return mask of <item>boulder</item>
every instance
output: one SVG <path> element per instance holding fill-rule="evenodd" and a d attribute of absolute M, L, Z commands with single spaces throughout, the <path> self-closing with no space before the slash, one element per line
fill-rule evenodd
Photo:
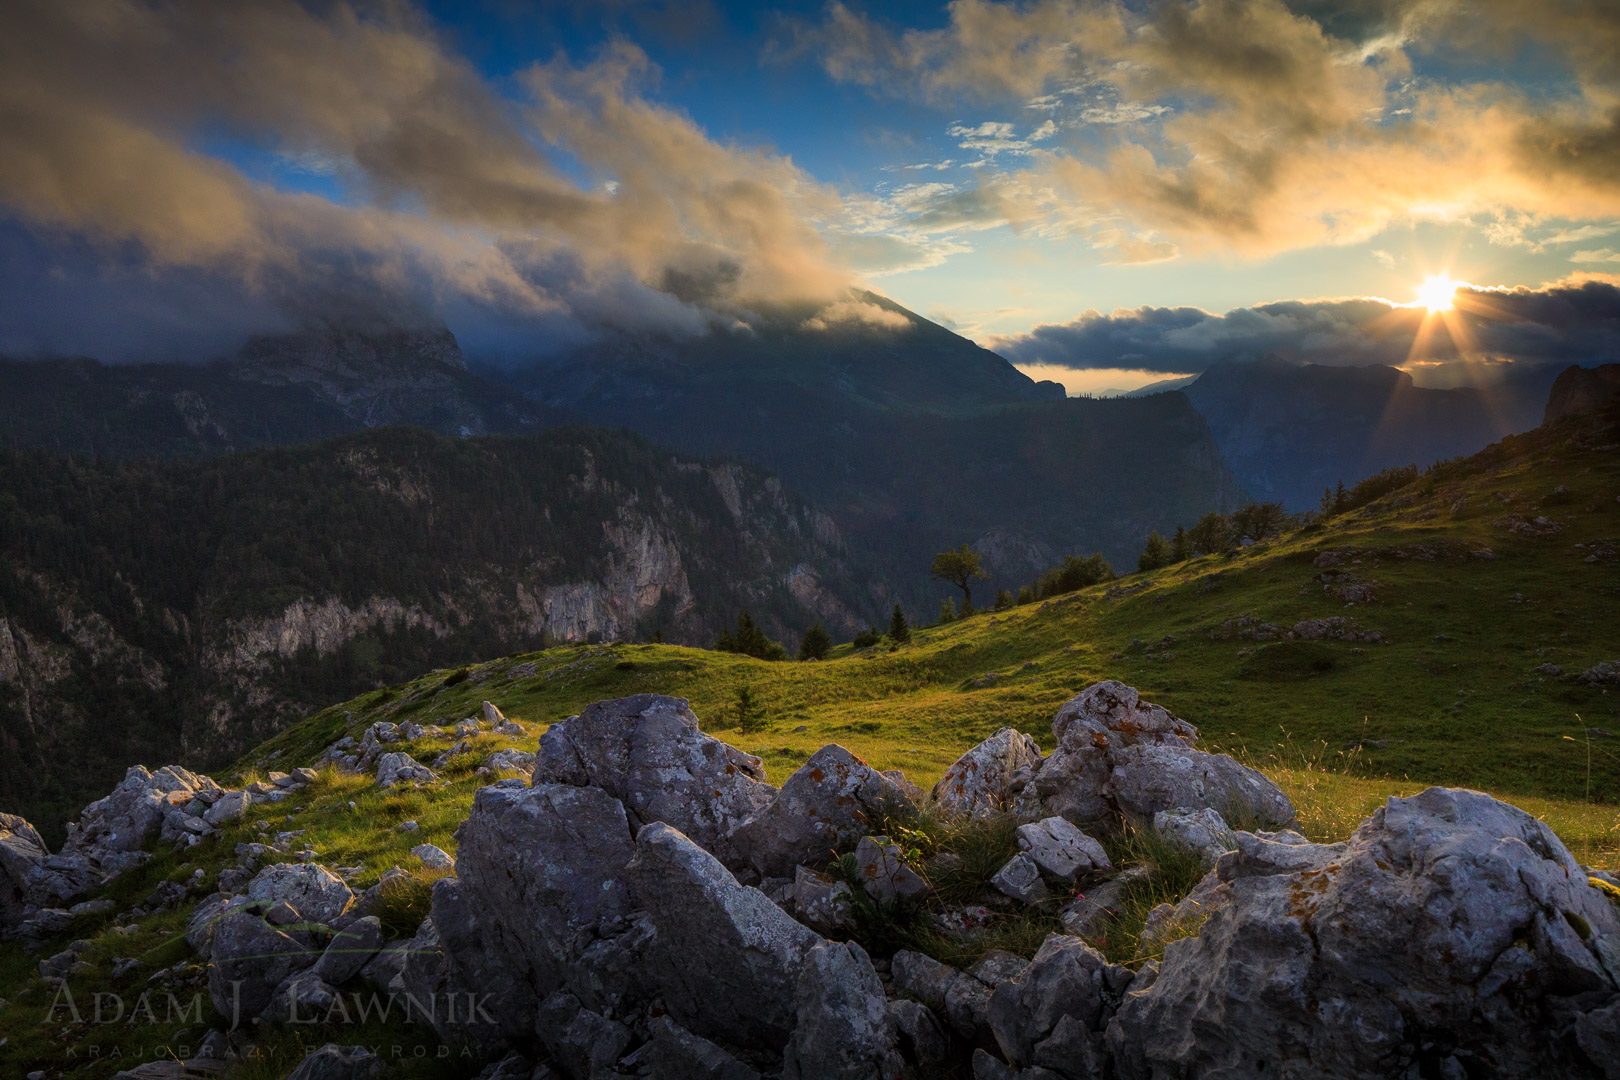
<path fill-rule="evenodd" d="M 286 1080 L 380 1080 L 386 1073 L 386 1061 L 362 1046 L 341 1046 L 329 1043 L 306 1056 L 288 1076 Z"/>
<path fill-rule="evenodd" d="M 896 1031 L 897 1043 L 903 1059 L 919 1070 L 936 1070 L 948 1060 L 950 1053 L 950 1039 L 941 1020 L 933 1010 L 919 1002 L 900 998 L 889 1001 L 887 1006 Z"/>
<path fill-rule="evenodd" d="M 315 923 L 329 924 L 345 912 L 355 899 L 348 885 L 322 865 L 313 863 L 282 863 L 268 866 L 258 872 L 246 887 L 245 895 L 268 908 L 283 902 L 291 906 L 302 919 Z"/>
<path fill-rule="evenodd" d="M 425 867 L 431 870 L 445 870 L 454 871 L 456 864 L 455 859 L 442 849 L 433 844 L 421 844 L 411 849 L 411 854 L 420 859 Z"/>
<path fill-rule="evenodd" d="M 644 826 L 638 833 L 628 875 L 654 929 L 642 977 L 661 992 L 667 1014 L 695 1034 L 746 1048 L 781 1049 L 796 1025 L 798 979 L 806 957 L 823 939 L 785 913 L 757 889 L 741 885 L 717 859 L 671 826 L 657 822 Z"/>
<path fill-rule="evenodd" d="M 385 788 L 404 783 L 428 782 L 436 779 L 435 774 L 426 766 L 415 760 L 410 754 L 402 752 L 391 752 L 382 755 L 377 764 L 377 784 Z"/>
<path fill-rule="evenodd" d="M 1021 852 L 1038 867 L 1042 876 L 1049 881 L 1071 886 L 1081 877 L 1094 871 L 1110 869 L 1111 865 L 1101 844 L 1064 818 L 1055 816 L 1020 826 L 1017 830 L 1017 842 Z"/>
<path fill-rule="evenodd" d="M 1211 754 L 1178 746 L 1138 744 L 1113 753 L 1109 786 L 1118 811 L 1130 818 L 1148 820 L 1165 810 L 1214 808 L 1223 815 L 1283 827 L 1295 821 L 1291 801 L 1269 778 L 1223 754 Z"/>
<path fill-rule="evenodd" d="M 1212 864 L 1234 845 L 1233 834 L 1220 814 L 1214 809 L 1207 807 L 1196 811 L 1182 807 L 1172 810 L 1160 810 L 1153 815 L 1153 828 L 1173 846 L 1200 854 L 1207 864 Z"/>
<path fill-rule="evenodd" d="M 1599 1077 L 1605 1067 L 1580 1048 L 1581 1019 L 1614 1000 L 1620 963 L 1620 912 L 1586 880 L 1577 863 L 1544 822 L 1478 792 L 1433 787 L 1409 799 L 1392 798 L 1341 848 L 1312 852 L 1316 845 L 1258 839 L 1220 857 L 1207 918 L 1197 935 L 1169 943 L 1155 979 L 1127 994 L 1108 1030 L 1108 1044 L 1121 1080 L 1185 1074 L 1348 1077 L 1397 1076 Z"/>
<path fill-rule="evenodd" d="M 503 771 L 519 772 L 527 776 L 532 775 L 537 759 L 537 754 L 509 748 L 496 751 L 486 756 L 477 771 L 482 774 Z"/>
<path fill-rule="evenodd" d="M 866 953 L 855 943 L 822 942 L 809 951 L 800 970 L 796 996 L 796 1025 L 784 1053 L 782 1080 L 867 1080 L 876 1077 L 899 1079 L 903 1068 L 897 1049 L 894 1023 L 889 1014 L 881 982 Z"/>
<path fill-rule="evenodd" d="M 0 813 L 0 938 L 10 937 L 25 918 L 24 913 L 29 904 L 31 875 L 49 854 L 44 842 L 31 824 L 19 816 Z"/>
<path fill-rule="evenodd" d="M 481 714 L 484 722 L 492 727 L 507 723 L 507 719 L 498 707 L 486 700 L 481 703 Z"/>
<path fill-rule="evenodd" d="M 1098 1067 L 1106 1056 L 1103 1039 L 1105 958 L 1080 939 L 1056 933 L 1048 936 L 1032 961 L 1015 976 L 998 984 L 990 997 L 989 1025 L 1005 1060 L 1017 1069 L 1039 1065 L 1082 1077 L 1101 1075 Z M 1089 1068 L 1076 1068 L 1082 1061 L 1092 1063 Z"/>
<path fill-rule="evenodd" d="M 817 751 L 787 781 L 763 809 L 736 828 L 727 838 L 722 853 L 731 865 L 748 864 L 762 877 L 790 876 L 798 865 L 822 866 L 832 859 L 834 851 L 869 832 L 895 811 L 912 808 L 912 802 L 900 786 L 839 745 L 831 743 Z"/>
<path fill-rule="evenodd" d="M 1112 755 L 1119 750 L 1139 744 L 1191 747 L 1196 740 L 1196 728 L 1154 704 L 1142 702 L 1136 689 L 1111 680 L 1092 685 L 1063 705 L 1054 718 L 1053 729 L 1058 746 L 1037 772 L 1034 783 L 1043 814 L 1062 816 L 1078 823 L 1115 818 L 1116 810 L 1107 787 L 1113 768 Z"/>
<path fill-rule="evenodd" d="M 251 803 L 251 798 L 246 791 L 237 790 L 226 792 L 210 806 L 204 814 L 203 819 L 211 825 L 220 826 L 241 818 Z"/>
<path fill-rule="evenodd" d="M 654 821 L 664 821 L 704 848 L 714 849 L 719 839 L 768 805 L 775 792 L 766 782 L 760 760 L 702 732 L 685 699 L 644 694 L 594 703 L 581 714 L 552 725 L 542 737 L 532 783 L 598 787 L 623 803 L 633 829 Z"/>
<path fill-rule="evenodd" d="M 341 985 L 357 975 L 381 947 L 383 938 L 380 920 L 374 916 L 367 916 L 355 920 L 333 937 L 312 970 L 316 977 L 333 986 Z"/>
<path fill-rule="evenodd" d="M 1029 782 L 1042 765 L 1043 759 L 1039 746 L 1033 737 L 1006 726 L 968 751 L 947 769 L 932 791 L 935 802 L 947 811 L 972 816 L 979 816 L 993 812 L 1012 811 Z"/>
<path fill-rule="evenodd" d="M 891 959 L 891 978 L 897 991 L 922 1004 L 946 1019 L 952 1031 L 963 1039 L 975 1040 L 988 1035 L 988 1010 L 993 988 L 975 974 L 962 971 L 914 951 L 898 950 Z M 996 964 L 982 972 L 993 979 L 1004 973 L 992 970 Z"/>
<path fill-rule="evenodd" d="M 862 838 L 854 853 L 860 883 L 868 895 L 879 901 L 890 903 L 900 900 L 916 902 L 926 896 L 931 888 L 927 881 L 910 868 L 903 858 L 899 847 L 884 836 Z"/>
<path fill-rule="evenodd" d="M 269 1004 L 275 991 L 290 975 L 314 964 L 321 955 L 310 935 L 301 931 L 276 928 L 251 911 L 235 910 L 226 914 L 215 923 L 211 942 L 208 987 L 213 1006 L 222 1016 L 245 1021 L 262 1013 Z"/>

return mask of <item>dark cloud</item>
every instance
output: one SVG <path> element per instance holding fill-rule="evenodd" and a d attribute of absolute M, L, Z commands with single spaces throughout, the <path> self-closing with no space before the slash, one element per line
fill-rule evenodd
<path fill-rule="evenodd" d="M 1277 356 L 1291 360 L 1341 366 L 1385 364 L 1523 361 L 1569 363 L 1608 361 L 1620 356 L 1620 288 L 1606 281 L 1591 280 L 1536 289 L 1460 289 L 1455 310 L 1443 318 L 1376 298 L 1284 301 L 1215 314 L 1192 308 L 1141 308 L 1104 314 L 1090 310 L 1067 324 L 1039 326 L 1027 333 L 995 339 L 988 345 L 1015 363 L 1081 369 L 1102 368 L 1181 373 L 1200 372 L 1217 363 Z M 1421 334 L 1423 343 L 1415 356 L 1413 349 Z"/>

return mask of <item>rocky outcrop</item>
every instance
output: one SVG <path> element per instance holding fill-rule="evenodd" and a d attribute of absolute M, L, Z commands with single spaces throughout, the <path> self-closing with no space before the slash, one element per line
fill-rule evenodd
<path fill-rule="evenodd" d="M 701 846 L 712 847 L 745 820 L 765 808 L 776 793 L 765 781 L 760 760 L 702 732 L 685 699 L 646 694 L 592 704 L 581 714 L 551 726 L 542 737 L 532 782 L 598 787 L 623 803 L 634 828 L 658 820 L 672 825 Z"/>
<path fill-rule="evenodd" d="M 1478 792 L 1433 788 L 1409 799 L 1393 798 L 1362 825 L 1348 844 L 1325 850 L 1304 843 L 1258 845 L 1223 856 L 1204 895 L 1205 921 L 1196 936 L 1169 943 L 1156 978 L 1128 994 L 1107 1034 L 1111 1055 L 1123 1079 L 1202 1074 L 1350 1077 L 1493 1075 L 1498 1077 L 1599 1076 L 1608 1065 L 1580 1049 L 1579 1032 L 1603 1026 L 1593 1013 L 1617 1000 L 1616 976 L 1620 974 L 1620 915 L 1543 822 Z"/>
<path fill-rule="evenodd" d="M 30 897 L 30 880 L 37 867 L 49 854 L 44 842 L 30 823 L 16 815 L 0 813 L 0 938 L 10 936 L 25 917 Z"/>
<path fill-rule="evenodd" d="M 1119 822 L 1122 818 L 1149 821 L 1160 811 L 1212 809 L 1262 823 L 1289 824 L 1295 815 L 1286 795 L 1266 777 L 1227 756 L 1196 750 L 1197 728 L 1156 705 L 1142 701 L 1136 690 L 1113 680 L 1091 685 L 1060 708 L 1053 721 L 1056 750 L 1043 760 L 1032 737 L 1004 728 L 950 765 L 934 793 L 938 804 L 960 813 L 981 814 L 998 808 L 1030 820 L 1056 816 L 1077 824 Z"/>
<path fill-rule="evenodd" d="M 1609 363 L 1593 367 L 1570 366 L 1560 373 L 1550 390 L 1543 417 L 1543 424 L 1551 424 L 1568 417 L 1597 411 L 1620 396 L 1620 364 Z"/>

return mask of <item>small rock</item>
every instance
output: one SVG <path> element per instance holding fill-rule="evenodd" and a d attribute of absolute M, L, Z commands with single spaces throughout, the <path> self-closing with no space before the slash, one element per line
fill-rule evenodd
<path fill-rule="evenodd" d="M 427 868 L 435 870 L 452 870 L 456 867 L 454 858 L 437 846 L 429 844 L 422 844 L 411 849 L 411 853 L 419 858 Z"/>
<path fill-rule="evenodd" d="M 1043 880 L 1040 867 L 1027 853 L 1020 853 L 1012 858 L 993 876 L 991 884 L 1002 893 L 1027 904 L 1036 904 L 1049 898 L 1050 894 Z"/>
<path fill-rule="evenodd" d="M 1080 876 L 1096 870 L 1111 868 L 1103 847 L 1094 839 L 1062 817 L 1052 816 L 1038 822 L 1020 826 L 1017 831 L 1019 848 L 1039 868 L 1040 874 L 1048 880 L 1068 885 L 1074 884 Z"/>

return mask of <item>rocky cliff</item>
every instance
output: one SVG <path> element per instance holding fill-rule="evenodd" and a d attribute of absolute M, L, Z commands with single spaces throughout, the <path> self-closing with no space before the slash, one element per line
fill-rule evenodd
<path fill-rule="evenodd" d="M 745 608 L 774 636 L 792 643 L 812 621 L 847 635 L 886 610 L 833 523 L 761 470 L 733 463 L 678 458 L 624 434 L 565 429 L 526 438 L 450 440 L 401 428 L 306 447 L 198 461 L 93 466 L 39 454 L 8 454 L 0 467 L 0 798 L 29 813 L 54 837 L 66 808 L 135 759 L 155 756 L 202 765 L 226 758 L 327 702 L 423 671 L 553 642 L 652 639 L 706 645 Z"/>

